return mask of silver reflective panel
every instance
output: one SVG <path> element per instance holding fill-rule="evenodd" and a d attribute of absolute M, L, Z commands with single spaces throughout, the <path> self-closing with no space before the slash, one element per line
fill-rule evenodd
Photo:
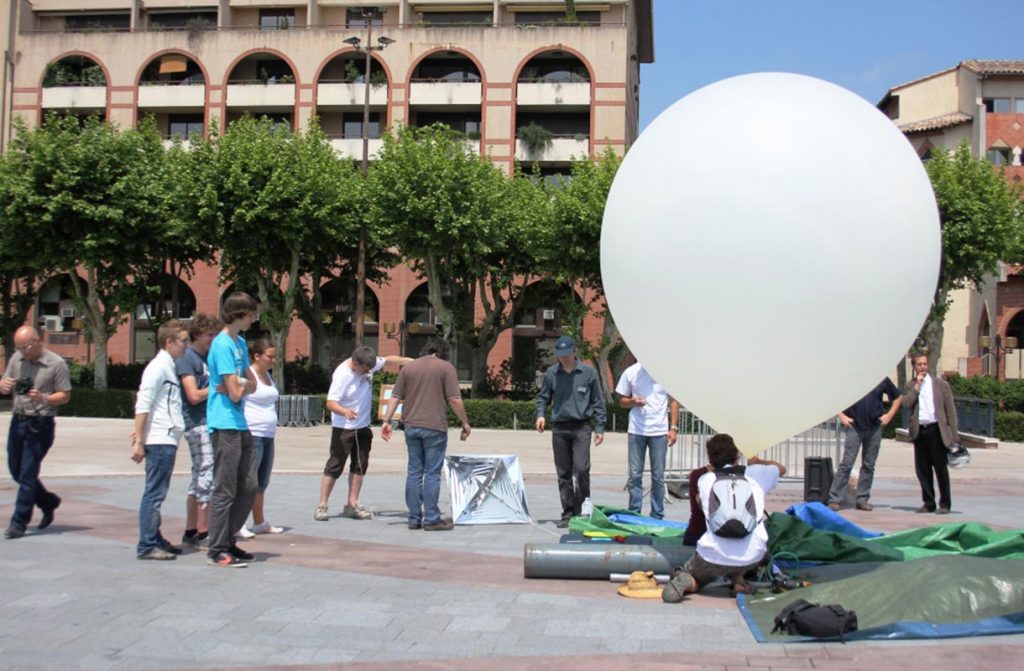
<path fill-rule="evenodd" d="M 449 487 L 454 524 L 465 524 L 529 523 L 530 519 L 521 469 L 516 455 L 491 456 L 466 456 L 446 455 L 444 468 Z"/>

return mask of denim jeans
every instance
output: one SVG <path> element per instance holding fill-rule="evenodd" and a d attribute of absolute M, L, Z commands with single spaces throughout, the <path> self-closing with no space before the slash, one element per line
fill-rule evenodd
<path fill-rule="evenodd" d="M 664 519 L 665 465 L 667 449 L 667 435 L 647 436 L 629 433 L 628 438 L 628 474 L 627 487 L 629 499 L 628 507 L 630 511 L 638 514 L 642 512 L 643 494 L 642 482 L 646 452 L 650 451 L 651 479 L 651 489 L 650 516 L 656 519 Z"/>
<path fill-rule="evenodd" d="M 163 537 L 160 531 L 161 517 L 161 506 L 167 494 L 175 461 L 177 446 L 170 444 L 145 446 L 145 464 L 146 480 L 139 510 L 139 541 L 137 547 L 137 555 L 141 556 L 154 549 L 166 547 L 168 543 Z"/>
<path fill-rule="evenodd" d="M 438 503 L 440 492 L 440 476 L 447 445 L 447 432 L 405 425 L 405 437 L 408 454 L 408 470 L 405 491 L 409 523 L 428 525 L 439 522 L 441 518 Z"/>
<path fill-rule="evenodd" d="M 60 503 L 60 499 L 44 487 L 39 478 L 41 464 L 54 440 L 54 417 L 33 417 L 21 418 L 15 415 L 11 421 L 7 442 L 8 464 L 11 476 L 19 485 L 10 527 L 24 530 L 32 518 L 34 505 L 45 511 L 53 509 Z"/>
<path fill-rule="evenodd" d="M 858 502 L 865 503 L 869 501 L 875 465 L 882 438 L 882 427 L 880 423 L 877 427 L 860 430 L 855 427 L 846 429 L 846 436 L 843 456 L 829 493 L 829 503 L 842 503 L 847 495 L 850 474 L 858 453 L 863 445 L 861 457 L 861 467 L 858 479 L 856 496 Z"/>
<path fill-rule="evenodd" d="M 274 460 L 275 452 L 275 445 L 273 437 L 267 437 L 253 436 L 254 459 L 256 463 L 257 481 L 258 492 L 265 492 L 268 487 Z"/>

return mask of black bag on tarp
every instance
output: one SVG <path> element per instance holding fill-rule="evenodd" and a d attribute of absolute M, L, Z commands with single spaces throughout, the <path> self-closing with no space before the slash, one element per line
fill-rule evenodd
<path fill-rule="evenodd" d="M 792 635 L 800 635 L 821 638 L 830 638 L 837 637 L 845 643 L 845 634 L 857 630 L 858 626 L 855 612 L 847 610 L 838 604 L 820 605 L 809 602 L 803 599 L 797 599 L 782 609 L 774 620 L 774 627 L 771 633 L 782 632 Z"/>

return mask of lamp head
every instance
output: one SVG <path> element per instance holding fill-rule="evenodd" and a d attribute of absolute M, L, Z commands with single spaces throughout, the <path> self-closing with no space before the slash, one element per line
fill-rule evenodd
<path fill-rule="evenodd" d="M 390 38 L 385 36 L 379 36 L 377 40 L 381 47 L 386 47 L 396 42 L 396 40 Z"/>
<path fill-rule="evenodd" d="M 357 47 L 360 45 L 361 41 L 359 37 L 351 37 L 342 41 L 348 44 L 353 47 Z"/>

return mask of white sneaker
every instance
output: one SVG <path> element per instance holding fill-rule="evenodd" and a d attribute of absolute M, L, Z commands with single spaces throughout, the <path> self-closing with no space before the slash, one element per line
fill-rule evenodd
<path fill-rule="evenodd" d="M 281 534 L 285 530 L 281 527 L 271 525 L 267 520 L 262 523 L 251 526 L 251 532 L 254 534 Z"/>
<path fill-rule="evenodd" d="M 245 540 L 254 538 L 255 534 L 244 526 L 236 532 L 235 537 L 241 539 L 245 539 Z"/>

